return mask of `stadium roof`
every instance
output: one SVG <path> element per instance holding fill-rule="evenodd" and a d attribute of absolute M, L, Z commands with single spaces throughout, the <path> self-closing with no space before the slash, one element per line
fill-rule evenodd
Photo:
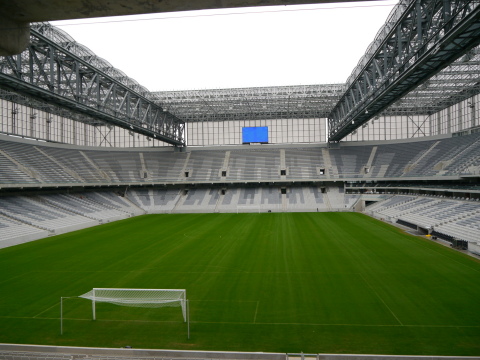
<path fill-rule="evenodd" d="M 458 59 L 442 71 L 432 77 L 402 98 L 387 109 L 383 114 L 388 115 L 430 115 L 469 98 L 480 93 L 480 47 L 477 46 L 466 54 Z"/>
<path fill-rule="evenodd" d="M 173 91 L 153 93 L 159 104 L 181 119 L 187 122 L 208 121 L 276 119 L 327 118 L 342 96 L 353 83 L 369 62 L 407 10 L 406 2 L 400 1 L 394 8 L 353 71 L 345 84 L 250 88 L 207 90 Z M 388 107 L 377 115 L 430 115 L 480 93 L 480 46 L 476 46 L 447 66 Z"/>
<path fill-rule="evenodd" d="M 277 119 L 325 118 L 344 92 L 344 84 L 330 84 L 328 85 L 307 85 L 227 89 L 157 92 L 153 93 L 159 104 L 178 117 L 187 122 L 212 121 Z"/>
<path fill-rule="evenodd" d="M 86 47 L 77 43 L 66 33 L 48 24 L 33 24 L 32 29 L 48 28 L 44 35 L 107 75 L 148 99 L 181 120 L 188 122 L 243 120 L 278 119 L 326 118 L 335 106 L 357 74 L 369 59 L 393 24 L 401 14 L 397 6 L 387 20 L 345 84 L 306 85 L 245 88 L 151 92 L 95 54 Z M 461 54 L 459 58 L 377 115 L 427 115 L 432 114 L 480 93 L 480 46 L 476 46 L 465 54 Z M 82 115 L 78 120 L 101 125 L 103 121 Z M 55 104 L 48 104 L 48 108 L 55 108 Z M 11 95 L 3 93 L 2 98 Z M 47 107 L 47 104 L 37 106 Z M 25 98 L 24 103 L 29 102 Z"/>
<path fill-rule="evenodd" d="M 327 85 L 308 85 L 269 87 L 178 91 L 156 92 L 152 93 L 153 98 L 160 105 L 179 118 L 187 122 L 242 120 L 280 119 L 326 118 L 345 90 L 346 84 L 329 84 Z M 480 93 L 480 47 L 476 47 L 386 109 L 381 115 L 389 116 L 400 115 L 430 115 Z"/>

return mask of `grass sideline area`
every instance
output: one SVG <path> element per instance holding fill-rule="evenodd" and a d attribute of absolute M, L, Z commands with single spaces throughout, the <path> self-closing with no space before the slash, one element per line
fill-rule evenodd
<path fill-rule="evenodd" d="M 399 229 L 359 213 L 264 213 L 260 214 L 193 214 L 145 215 L 32 242 L 0 250 L 0 342 L 7 343 L 100 347 L 122 347 L 196 350 L 333 353 L 478 356 L 480 352 L 480 261 L 435 243 L 406 234 Z M 144 309 L 97 303 L 97 321 L 91 321 L 91 303 L 84 299 L 68 299 L 64 301 L 64 335 L 60 335 L 60 297 L 80 295 L 94 288 L 163 288 L 186 289 L 190 304 L 191 338 L 187 341 L 186 326 L 182 321 L 180 308 Z"/>

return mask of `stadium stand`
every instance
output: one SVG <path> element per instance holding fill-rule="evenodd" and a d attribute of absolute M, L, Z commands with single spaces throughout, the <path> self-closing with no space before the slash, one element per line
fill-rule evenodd
<path fill-rule="evenodd" d="M 432 141 L 423 141 L 411 143 L 407 146 L 401 143 L 395 144 L 389 144 L 379 145 L 377 151 L 378 155 L 374 158 L 370 178 L 379 178 L 383 177 L 390 178 L 395 178 L 409 176 L 409 171 L 414 165 L 423 153 L 425 153 L 432 144 Z"/>
<path fill-rule="evenodd" d="M 316 187 L 293 187 L 288 190 L 286 195 L 287 201 L 287 207 L 288 211 L 292 212 L 299 211 L 316 211 L 320 212 L 329 211 L 327 205 L 324 200 L 324 197 L 320 189 Z"/>
<path fill-rule="evenodd" d="M 220 212 L 236 212 L 240 194 L 238 189 L 234 188 L 230 188 L 226 190 L 224 195 L 222 195 L 219 203 L 217 207 L 217 211 Z"/>
<path fill-rule="evenodd" d="M 345 198 L 345 208 L 350 209 L 354 208 L 353 207 L 360 198 L 361 197 L 360 195 L 352 194 L 346 194 L 344 198 Z"/>
<path fill-rule="evenodd" d="M 51 195 L 40 196 L 45 202 L 50 204 L 55 207 L 63 209 L 72 213 L 81 215 L 87 218 L 97 220 L 101 223 L 114 221 L 126 218 L 128 214 L 122 210 L 116 209 L 100 203 L 96 203 L 85 196 L 83 194 L 75 196 L 68 194 L 50 194 Z"/>
<path fill-rule="evenodd" d="M 5 184 L 18 183 L 22 184 L 27 183 L 39 183 L 39 181 L 32 176 L 34 175 L 30 172 L 21 164 L 9 155 L 2 149 L 0 151 L 0 183 Z"/>
<path fill-rule="evenodd" d="M 473 134 L 468 136 L 431 140 L 390 144 L 346 146 L 330 150 L 326 145 L 307 148 L 273 148 L 240 150 L 236 148 L 231 150 L 190 150 L 186 152 L 176 152 L 172 149 L 152 151 L 152 149 L 108 150 L 102 149 L 76 148 L 60 145 L 0 140 L 1 184 L 19 183 L 24 184 L 88 184 L 176 183 L 185 181 L 198 182 L 224 181 L 228 182 L 243 181 L 254 181 L 355 179 L 437 178 L 441 176 L 457 176 L 477 173 L 479 169 L 480 134 Z"/>
<path fill-rule="evenodd" d="M 236 150 L 230 152 L 227 175 L 226 180 L 255 180 L 259 181 L 272 180 L 276 180 L 280 179 L 279 164 L 280 166 L 280 152 L 277 150 Z"/>
<path fill-rule="evenodd" d="M 145 189 L 129 189 L 126 193 L 125 198 L 127 199 L 144 213 L 168 213 L 172 211 L 176 204 L 180 196 L 179 190 L 174 189 L 170 190 L 164 189 Z"/>
<path fill-rule="evenodd" d="M 332 210 L 339 210 L 339 209 L 343 210 L 346 206 L 345 201 L 344 190 L 343 185 L 339 186 L 338 185 L 336 186 L 330 186 L 328 189 L 329 191 L 325 193 L 325 197 L 327 200 L 328 205 L 329 203 L 329 209 Z"/>
<path fill-rule="evenodd" d="M 466 200 L 456 200 L 433 197 L 414 197 L 410 196 L 396 195 L 389 199 L 377 203 L 367 208 L 367 212 L 369 212 L 376 217 L 385 218 L 392 222 L 399 222 L 403 224 L 421 228 L 436 233 L 441 237 L 443 234 L 450 238 L 472 242 L 477 242 L 480 240 L 478 228 L 480 230 L 480 203 Z"/>
<path fill-rule="evenodd" d="M 184 153 L 179 153 L 167 152 L 163 153 L 143 151 L 143 155 L 145 167 L 148 173 L 148 177 L 141 180 L 147 180 L 153 182 L 164 182 L 162 181 L 171 182 L 181 181 L 184 175 L 181 170 L 185 168 L 185 163 L 187 160 L 188 154 Z"/>
<path fill-rule="evenodd" d="M 0 204 L 0 213 L 6 216 L 29 225 L 57 234 L 74 230 L 98 224 L 98 222 L 90 218 L 72 213 L 68 211 L 48 204 L 37 197 L 15 196 L 2 197 Z"/>
<path fill-rule="evenodd" d="M 316 177 L 320 174 L 319 170 L 325 168 L 325 164 L 322 156 L 322 152 L 318 151 L 318 149 L 305 148 L 301 149 L 285 149 L 285 164 L 287 172 L 286 177 L 288 179 L 307 179 Z"/>
<path fill-rule="evenodd" d="M 185 192 L 175 208 L 175 212 L 181 213 L 186 212 L 214 212 L 219 198 L 219 193 L 217 189 L 191 189 Z"/>
<path fill-rule="evenodd" d="M 55 159 L 66 171 L 70 170 L 76 179 L 89 183 L 92 183 L 104 181 L 106 177 L 93 163 L 87 156 L 85 152 L 81 151 L 69 151 L 67 156 L 65 156 L 65 149 L 48 147 L 42 147 L 42 151 L 50 157 Z"/>
<path fill-rule="evenodd" d="M 368 161 L 370 155 L 372 151 L 372 146 L 355 146 L 351 147 L 340 148 L 330 151 L 330 157 L 332 165 L 336 168 L 341 177 L 346 177 L 351 178 L 362 177 L 365 173 L 363 167 L 365 167 Z"/>
<path fill-rule="evenodd" d="M 226 153 L 222 151 L 199 151 L 191 152 L 186 167 L 186 171 L 188 171 L 190 180 L 197 181 L 216 181 L 220 180 L 221 176 L 221 170 L 223 166 Z"/>
<path fill-rule="evenodd" d="M 0 216 L 0 248 L 8 247 L 48 236 L 49 232 L 43 229 L 38 228 L 6 216 L 2 214 Z"/>
<path fill-rule="evenodd" d="M 269 188 L 261 187 L 261 201 L 260 208 L 264 210 L 271 211 L 277 211 L 282 210 L 282 197 L 280 192 L 278 188 Z"/>
<path fill-rule="evenodd" d="M 35 182 L 35 180 L 42 183 L 57 182 L 78 182 L 79 180 L 74 177 L 63 167 L 59 165 L 55 158 L 46 156 L 44 152 L 42 152 L 43 146 L 30 145 L 14 142 L 2 141 L 1 145 L 2 153 L 5 157 L 14 161 L 19 165 L 18 170 L 22 171 L 31 178 L 29 179 L 25 179 L 23 175 L 18 180 L 27 180 L 27 182 Z"/>
<path fill-rule="evenodd" d="M 398 181 L 420 181 L 431 180 L 434 184 L 444 179 L 460 180 L 465 175 L 475 176 L 480 166 L 480 133 L 467 136 L 408 142 L 349 144 L 336 148 L 320 145 L 299 147 L 289 146 L 264 146 L 204 148 L 176 151 L 172 148 L 153 149 L 145 148 L 122 150 L 72 146 L 29 141 L 0 135 L 0 187 L 5 189 L 25 186 L 33 189 L 33 195 L 14 195 L 7 193 L 1 197 L 0 209 L 3 244 L 14 244 L 76 229 L 147 213 L 322 211 L 352 211 L 363 199 L 360 193 L 345 193 L 344 181 L 354 180 L 354 185 L 364 186 L 371 181 Z M 478 241 L 480 203 L 458 199 L 395 194 L 367 207 L 367 213 L 394 222 L 398 221 L 451 237 L 473 242 Z M 59 190 L 55 193 L 41 193 L 38 188 L 48 187 L 75 186 L 81 189 L 71 193 Z M 98 190 L 87 190 L 89 186 L 107 186 Z M 370 189 L 377 187 L 378 183 L 371 183 Z M 117 186 L 117 190 L 110 190 L 108 186 Z"/>
<path fill-rule="evenodd" d="M 124 193 L 118 193 L 110 191 L 103 191 L 99 192 L 88 192 L 84 193 L 85 196 L 95 202 L 116 209 L 121 210 L 125 212 L 130 214 L 130 216 L 140 215 L 145 213 L 143 210 L 136 206 L 124 196 Z"/>

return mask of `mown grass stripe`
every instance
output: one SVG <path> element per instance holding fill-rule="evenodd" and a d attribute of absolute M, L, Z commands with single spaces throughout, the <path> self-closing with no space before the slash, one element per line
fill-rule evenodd
<path fill-rule="evenodd" d="M 480 355 L 480 314 L 477 309 L 480 296 L 480 262 L 443 246 L 403 233 L 398 229 L 360 214 L 346 213 L 273 213 L 269 214 L 198 214 L 146 215 L 44 239 L 0 250 L 0 342 L 90 346 L 194 349 L 213 350 L 334 353 L 365 353 L 439 355 Z M 143 309 L 98 305 L 99 321 L 91 321 L 91 303 L 80 298 L 64 301 L 65 335 L 59 336 L 59 298 L 83 294 L 94 287 L 161 288 L 185 288 L 191 305 L 192 339 L 185 342 L 185 329 L 179 309 Z"/>

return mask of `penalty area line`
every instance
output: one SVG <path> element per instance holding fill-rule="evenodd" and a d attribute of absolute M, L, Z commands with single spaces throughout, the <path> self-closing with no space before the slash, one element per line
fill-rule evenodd
<path fill-rule="evenodd" d="M 201 324 L 230 324 L 234 325 L 238 324 L 247 325 L 272 325 L 276 326 L 280 325 L 293 326 L 291 325 L 310 326 L 321 326 L 332 327 L 336 326 L 343 327 L 401 327 L 424 328 L 480 328 L 480 325 L 439 325 L 417 324 L 402 324 L 404 325 L 396 324 L 351 324 L 341 323 L 337 324 L 333 323 L 281 323 L 259 322 L 252 324 L 252 322 L 233 322 L 211 321 L 194 321 L 190 320 L 190 323 Z M 183 321 L 159 320 L 137 320 L 133 319 L 129 320 L 115 319 L 101 319 L 93 320 L 90 318 L 63 318 L 64 320 L 75 321 L 109 322 L 127 322 L 150 323 L 183 323 Z M 36 317 L 2 316 L 0 314 L 0 318 L 42 320 L 61 320 L 57 317 Z"/>
<path fill-rule="evenodd" d="M 64 317 L 63 320 L 76 321 L 81 321 L 104 322 L 132 322 L 155 323 L 185 323 L 179 320 L 177 321 L 165 320 L 137 320 L 133 319 L 129 320 L 121 319 L 98 319 L 94 320 L 90 318 L 68 318 Z M 43 320 L 60 320 L 60 317 L 29 317 L 7 316 L 0 316 L 0 318 L 11 319 L 22 319 Z"/>
<path fill-rule="evenodd" d="M 384 300 L 378 293 L 370 284 L 361 273 L 358 273 L 363 280 L 371 290 L 384 305 L 397 321 L 402 327 L 404 325 L 399 319 L 389 306 L 388 306 Z"/>
<path fill-rule="evenodd" d="M 60 305 L 60 302 L 59 302 L 57 303 L 56 303 L 50 307 L 34 316 L 33 318 L 37 318 L 40 315 L 46 312 L 55 307 Z"/>

